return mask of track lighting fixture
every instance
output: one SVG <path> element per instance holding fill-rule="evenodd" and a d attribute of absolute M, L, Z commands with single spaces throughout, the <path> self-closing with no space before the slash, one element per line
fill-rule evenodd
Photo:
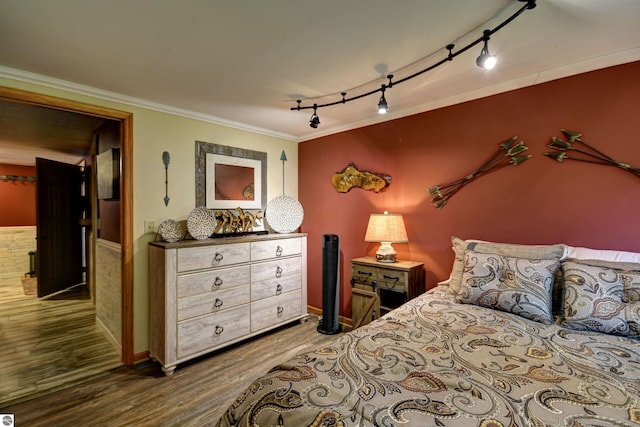
<path fill-rule="evenodd" d="M 476 60 L 477 65 L 486 69 L 492 69 L 496 64 L 496 57 L 490 54 L 488 48 L 488 42 L 491 36 L 510 23 L 525 11 L 536 7 L 536 0 L 517 0 L 518 2 L 527 3 L 508 18 L 492 29 L 485 29 L 481 37 L 454 52 L 454 44 L 446 44 L 447 56 L 435 63 L 423 69 L 394 82 L 392 82 L 393 75 L 389 74 L 387 77 L 389 81 L 388 84 L 382 84 L 380 88 L 364 93 L 347 98 L 347 92 L 341 92 L 342 99 L 322 104 L 313 103 L 313 105 L 302 106 L 302 99 L 296 100 L 297 106 L 290 109 L 295 110 L 313 109 L 313 113 L 310 119 L 310 127 L 317 128 L 320 122 L 317 112 L 317 108 L 327 107 L 352 101 L 380 92 L 381 94 L 378 104 L 378 112 L 382 114 L 386 113 L 388 109 L 388 105 L 385 96 L 385 91 L 400 83 L 407 81 L 424 73 L 430 71 L 447 62 L 451 61 L 456 57 L 479 43 L 483 43 L 483 47 L 480 54 Z"/>
<path fill-rule="evenodd" d="M 476 63 L 478 66 L 487 70 L 490 70 L 494 68 L 497 62 L 496 57 L 490 54 L 488 48 L 488 41 L 490 38 L 491 30 L 484 30 L 483 40 L 484 44 L 480 54 L 476 59 Z"/>
<path fill-rule="evenodd" d="M 310 127 L 315 128 L 317 128 L 320 123 L 319 117 L 317 114 L 317 104 L 313 104 L 315 105 L 313 107 L 314 111 L 310 119 Z"/>
<path fill-rule="evenodd" d="M 382 90 L 382 94 L 379 101 L 378 106 L 378 113 L 380 114 L 384 114 L 388 111 L 388 106 L 387 102 L 385 98 L 385 91 L 386 87 L 383 83 L 381 90 Z"/>

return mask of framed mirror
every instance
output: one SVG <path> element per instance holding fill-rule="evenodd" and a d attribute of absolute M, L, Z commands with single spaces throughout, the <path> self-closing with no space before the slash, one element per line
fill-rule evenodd
<path fill-rule="evenodd" d="M 232 209 L 239 208 L 251 210 L 262 210 L 266 207 L 267 153 L 210 143 L 196 141 L 196 172 L 195 176 L 196 184 L 196 207 L 204 206 L 210 209 Z"/>

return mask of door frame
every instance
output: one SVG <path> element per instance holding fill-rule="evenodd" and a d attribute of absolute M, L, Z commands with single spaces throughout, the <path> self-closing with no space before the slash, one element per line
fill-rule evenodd
<path fill-rule="evenodd" d="M 121 252 L 122 320 L 122 360 L 125 365 L 131 365 L 135 363 L 135 359 L 133 351 L 133 113 L 84 103 L 28 91 L 0 86 L 0 99 L 6 101 L 27 104 L 66 111 L 120 121 L 121 125 L 121 203 L 120 207 L 121 225 L 120 233 L 121 241 Z"/>

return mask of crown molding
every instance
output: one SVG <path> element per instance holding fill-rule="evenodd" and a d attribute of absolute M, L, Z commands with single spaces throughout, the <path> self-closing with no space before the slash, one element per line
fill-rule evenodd
<path fill-rule="evenodd" d="M 171 106 L 92 87 L 72 82 L 0 65 L 0 77 L 21 81 L 92 97 L 100 99 L 151 110 L 219 125 L 281 139 L 297 142 L 300 139 L 292 135 L 273 131 L 239 122 L 224 119 L 219 117 Z"/>

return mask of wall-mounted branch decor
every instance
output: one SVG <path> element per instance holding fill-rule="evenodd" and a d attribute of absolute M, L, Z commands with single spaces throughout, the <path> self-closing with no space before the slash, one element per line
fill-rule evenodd
<path fill-rule="evenodd" d="M 360 171 L 354 163 L 351 163 L 341 171 L 336 173 L 332 177 L 332 183 L 336 190 L 341 193 L 345 193 L 356 187 L 376 192 L 376 193 L 384 190 L 391 184 L 391 176 L 383 174 L 367 171 Z"/>
<path fill-rule="evenodd" d="M 517 166 L 531 157 L 531 155 L 519 155 L 528 149 L 523 140 L 514 145 L 518 137 L 514 135 L 512 138 L 500 144 L 497 152 L 484 164 L 478 169 L 472 173 L 464 177 L 446 184 L 436 185 L 431 187 L 427 190 L 433 204 L 439 210 L 445 206 L 448 200 L 464 186 L 473 180 L 481 176 L 495 171 L 509 165 Z"/>
<path fill-rule="evenodd" d="M 608 166 L 618 167 L 635 175 L 640 177 L 640 169 L 625 163 L 619 162 L 610 157 L 601 151 L 590 145 L 581 139 L 582 134 L 577 132 L 561 129 L 568 141 L 556 137 L 552 137 L 552 142 L 547 146 L 558 151 L 555 152 L 544 152 L 545 155 L 554 159 L 559 162 L 566 160 L 572 160 L 585 162 Z M 576 153 L 583 155 L 579 157 L 570 157 L 568 154 L 569 151 Z M 587 149 L 576 148 L 576 144 L 581 144 Z"/>

